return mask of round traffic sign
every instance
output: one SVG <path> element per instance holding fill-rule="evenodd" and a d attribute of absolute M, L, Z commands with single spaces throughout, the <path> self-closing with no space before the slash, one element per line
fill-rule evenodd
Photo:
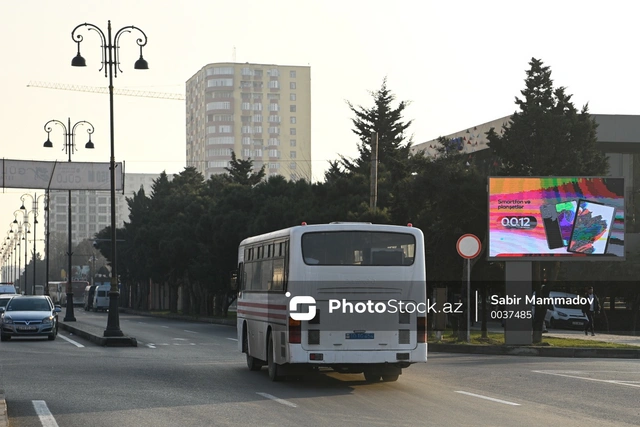
<path fill-rule="evenodd" d="M 480 239 L 476 236 L 472 234 L 465 234 L 458 239 L 456 247 L 458 252 L 461 257 L 468 259 L 472 259 L 476 257 L 480 254 L 481 250 L 481 243 Z"/>

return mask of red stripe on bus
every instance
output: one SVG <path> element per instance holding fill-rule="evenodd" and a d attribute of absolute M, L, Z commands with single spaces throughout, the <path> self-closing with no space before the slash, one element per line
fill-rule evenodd
<path fill-rule="evenodd" d="M 267 309 L 278 310 L 286 310 L 287 306 L 285 305 L 266 304 L 260 303 L 242 302 L 238 302 L 238 307 L 244 306 L 247 307 L 263 308 Z"/>
<path fill-rule="evenodd" d="M 241 310 L 239 308 L 238 313 L 241 314 L 248 315 L 252 315 L 265 318 L 286 319 L 287 319 L 287 315 L 281 314 L 268 313 L 258 312 L 253 311 Z"/>

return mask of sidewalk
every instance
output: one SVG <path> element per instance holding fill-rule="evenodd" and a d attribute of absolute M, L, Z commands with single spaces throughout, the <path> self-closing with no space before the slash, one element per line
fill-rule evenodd
<path fill-rule="evenodd" d="M 555 329 L 544 332 L 542 336 L 575 339 L 632 345 L 638 347 L 629 349 L 613 348 L 581 347 L 570 348 L 566 347 L 531 346 L 503 345 L 492 345 L 447 344 L 429 343 L 429 351 L 472 354 L 534 356 L 549 357 L 596 358 L 613 358 L 640 359 L 640 336 L 635 336 L 612 334 L 604 334 L 598 333 L 594 336 L 585 336 L 583 330 L 566 330 Z M 488 332 L 504 333 L 504 328 L 497 322 L 488 322 L 487 328 Z M 477 331 L 481 329 L 480 324 L 476 323 L 470 330 Z"/>

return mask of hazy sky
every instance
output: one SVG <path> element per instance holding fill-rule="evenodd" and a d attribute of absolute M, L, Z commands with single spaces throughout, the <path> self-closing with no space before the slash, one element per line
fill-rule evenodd
<path fill-rule="evenodd" d="M 114 82 L 115 88 L 183 93 L 186 80 L 208 63 L 232 61 L 235 49 L 236 62 L 311 65 L 313 180 L 321 180 L 328 160 L 356 154 L 357 137 L 351 131 L 351 114 L 345 102 L 371 107 L 369 91 L 378 89 L 385 75 L 398 100 L 411 100 L 405 119 L 414 121 L 410 130 L 416 144 L 515 112 L 514 98 L 521 93 L 529 60 L 535 56 L 551 67 L 555 84 L 567 87 L 577 107 L 589 102 L 591 112 L 605 114 L 639 114 L 637 13 L 633 1 L 478 1 L 278 0 L 266 1 L 170 0 L 50 1 L 2 1 L 0 17 L 0 48 L 3 61 L 0 70 L 0 156 L 9 159 L 66 160 L 62 130 L 52 132 L 53 149 L 42 148 L 46 137 L 43 126 L 49 119 L 90 121 L 95 127 L 95 150 L 85 150 L 86 134 L 80 129 L 77 138 L 79 149 L 72 160 L 109 162 L 109 95 L 26 87 L 30 81 L 107 87 L 109 81 L 99 69 L 101 57 L 100 40 L 96 33 L 85 31 L 81 51 L 87 62 L 87 68 L 70 67 L 77 48 L 70 35 L 75 26 L 88 21 L 105 31 L 110 18 L 114 31 L 129 24 L 142 28 L 149 38 L 143 53 L 151 68 L 145 72 L 132 69 L 139 54 L 134 33 L 121 37 L 121 73 Z M 119 96 L 115 98 L 115 161 L 125 161 L 125 172 L 178 173 L 185 167 L 185 107 L 183 101 Z M 7 189 L 0 192 L 0 236 L 4 237 L 24 190 Z"/>

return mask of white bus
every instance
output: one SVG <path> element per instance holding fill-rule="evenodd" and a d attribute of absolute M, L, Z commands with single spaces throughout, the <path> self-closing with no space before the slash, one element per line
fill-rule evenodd
<path fill-rule="evenodd" d="M 342 373 L 362 373 L 368 382 L 397 380 L 403 369 L 414 363 L 427 362 L 426 325 L 426 277 L 424 239 L 421 230 L 408 226 L 376 225 L 365 223 L 335 223 L 319 225 L 306 225 L 302 225 L 244 239 L 239 246 L 238 268 L 237 329 L 239 348 L 245 354 L 248 368 L 255 371 L 267 364 L 270 379 L 277 381 L 288 375 L 297 375 L 307 370 L 329 368 Z"/>

